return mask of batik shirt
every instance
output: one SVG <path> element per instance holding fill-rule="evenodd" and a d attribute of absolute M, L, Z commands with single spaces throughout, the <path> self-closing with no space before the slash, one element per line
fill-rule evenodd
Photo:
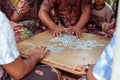
<path fill-rule="evenodd" d="M 114 35 L 110 42 L 107 46 L 98 60 L 96 64 L 93 69 L 93 74 L 96 79 L 97 80 L 110 80 L 111 79 L 112 67 L 113 59 L 114 47 L 115 41 L 115 37 Z"/>
<path fill-rule="evenodd" d="M 0 73 L 2 73 L 3 69 L 2 71 L 1 69 L 2 69 L 1 66 L 1 65 L 8 64 L 14 61 L 19 55 L 19 54 L 16 44 L 13 30 L 11 26 L 9 21 L 1 11 L 0 12 Z"/>
<path fill-rule="evenodd" d="M 86 6 L 91 5 L 91 0 L 44 0 L 41 6 L 42 7 L 48 11 L 48 13 L 51 13 L 52 10 L 53 14 L 50 14 L 51 17 L 54 22 L 58 23 L 60 21 L 63 26 L 68 27 L 72 25 L 75 25 L 79 20 L 82 13 L 82 8 L 83 10 Z"/>
<path fill-rule="evenodd" d="M 28 0 L 30 3 L 30 10 L 25 14 L 24 15 L 21 20 L 34 19 L 38 19 L 38 10 L 42 2 L 41 0 Z M 11 1 L 12 0 L 0 0 L 0 10 L 6 14 L 6 15 L 10 20 L 10 18 L 15 11 L 16 9 L 13 5 Z"/>

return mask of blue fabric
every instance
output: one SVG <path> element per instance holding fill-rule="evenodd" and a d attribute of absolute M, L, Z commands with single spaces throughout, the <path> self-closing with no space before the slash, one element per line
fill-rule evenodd
<path fill-rule="evenodd" d="M 111 76 L 112 68 L 113 58 L 114 48 L 115 40 L 115 36 L 113 36 L 110 42 L 106 47 L 98 60 L 95 65 L 93 69 L 93 73 L 94 77 L 98 80 L 110 80 Z"/>

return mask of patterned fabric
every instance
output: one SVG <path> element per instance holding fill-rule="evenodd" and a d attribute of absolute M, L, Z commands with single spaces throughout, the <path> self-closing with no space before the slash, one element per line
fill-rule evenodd
<path fill-rule="evenodd" d="M 95 8 L 95 4 L 93 4 L 93 8 L 91 14 L 97 17 L 99 21 L 99 26 L 102 26 L 102 23 L 105 22 L 110 22 L 111 20 L 112 14 L 113 16 L 113 11 L 111 7 L 111 6 L 106 3 L 105 4 L 104 8 L 100 9 L 99 10 Z"/>
<path fill-rule="evenodd" d="M 1 22 L 0 27 L 0 46 L 1 44 L 0 49 L 0 65 L 7 64 L 13 62 L 19 55 L 19 54 L 16 44 L 14 36 L 13 29 L 12 29 L 9 21 L 1 11 L 0 12 L 0 24 Z M 0 71 L 2 71 L 1 69 Z"/>
<path fill-rule="evenodd" d="M 21 21 L 18 23 L 23 24 L 23 28 L 22 29 L 24 30 L 24 34 L 22 36 L 22 40 L 23 40 L 27 39 L 36 34 L 40 32 L 42 32 L 42 31 L 39 27 L 38 28 L 39 24 L 37 21 L 33 20 L 23 20 L 25 21 Z"/>
<path fill-rule="evenodd" d="M 78 21 L 80 18 L 82 11 L 81 12 L 82 8 L 84 8 L 89 5 L 91 5 L 91 0 L 44 0 L 41 6 L 42 7 L 46 9 L 47 11 L 51 13 L 52 14 L 50 14 L 52 19 L 53 19 L 54 22 L 59 23 L 59 20 L 63 26 L 68 27 L 72 25 L 75 25 Z"/>
<path fill-rule="evenodd" d="M 38 12 L 41 4 L 43 0 L 26 0 L 28 1 L 30 6 L 30 10 L 24 15 L 22 19 L 24 20 L 29 19 L 38 19 Z"/>
<path fill-rule="evenodd" d="M 95 80 L 110 80 L 111 76 L 112 68 L 113 59 L 114 49 L 115 39 L 115 35 L 114 35 L 111 40 L 109 44 L 107 46 L 98 60 L 96 64 L 93 69 L 93 73 L 95 78 L 97 79 Z"/>
<path fill-rule="evenodd" d="M 0 10 L 5 13 L 8 18 L 10 19 L 11 15 L 14 13 L 15 9 L 12 5 L 11 1 L 9 0 L 0 0 Z"/>
<path fill-rule="evenodd" d="M 24 32 L 25 32 L 23 36 L 22 35 L 23 39 L 24 40 L 39 32 L 42 32 L 44 30 L 41 30 L 41 25 L 39 29 L 38 26 L 40 25 L 38 25 L 40 21 L 39 22 L 38 15 L 38 11 L 42 2 L 42 0 L 28 0 L 30 6 L 30 10 L 25 14 L 19 22 L 24 25 Z M 15 6 L 14 8 L 11 2 L 11 0 L 0 0 L 0 10 L 6 14 L 6 15 L 10 20 L 10 18 L 16 9 L 15 10 Z"/>
<path fill-rule="evenodd" d="M 30 6 L 30 10 L 22 17 L 23 20 L 26 19 L 24 20 L 29 19 L 37 19 L 38 17 L 38 15 L 37 14 L 40 7 L 40 5 L 42 2 L 42 0 L 33 0 L 35 1 L 31 0 L 28 0 L 28 3 L 29 1 L 31 8 Z M 11 0 L 0 0 L 0 10 L 6 14 L 9 19 L 10 19 L 11 16 L 15 10 L 15 8 L 12 3 Z"/>

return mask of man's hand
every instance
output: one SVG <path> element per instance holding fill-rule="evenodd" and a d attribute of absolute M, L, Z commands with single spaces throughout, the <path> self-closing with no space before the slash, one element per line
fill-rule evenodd
<path fill-rule="evenodd" d="M 102 26 L 102 31 L 106 32 L 107 34 L 108 32 L 108 36 L 111 37 L 112 37 L 113 33 L 115 32 L 115 28 L 114 28 L 113 24 L 109 23 L 103 23 Z"/>
<path fill-rule="evenodd" d="M 82 29 L 80 29 L 80 28 L 76 26 L 73 26 L 68 29 L 72 32 L 70 33 L 76 36 L 76 38 L 81 38 L 82 36 Z"/>
<path fill-rule="evenodd" d="M 107 31 L 110 29 L 113 29 L 114 28 L 114 24 L 110 23 L 103 23 L 102 26 L 102 30 L 106 32 Z"/>
<path fill-rule="evenodd" d="M 20 0 L 17 6 L 17 9 L 20 14 L 24 14 L 29 11 L 30 7 L 28 2 L 25 0 Z"/>
<path fill-rule="evenodd" d="M 35 49 L 31 50 L 30 51 L 29 57 L 30 56 L 34 56 L 39 59 L 38 60 L 38 61 L 42 60 L 47 54 L 49 51 L 50 50 L 45 49 L 47 48 L 42 46 L 40 47 L 36 47 Z"/>
<path fill-rule="evenodd" d="M 62 33 L 67 32 L 67 28 L 62 27 L 64 26 L 59 25 L 53 28 L 55 29 L 52 29 L 53 35 L 55 37 L 62 36 Z"/>
<path fill-rule="evenodd" d="M 11 21 L 11 25 L 14 31 L 15 35 L 16 42 L 20 42 L 18 41 L 22 40 L 22 35 L 24 32 L 24 30 L 22 28 L 23 25 L 22 24 L 18 24 L 14 22 Z"/>

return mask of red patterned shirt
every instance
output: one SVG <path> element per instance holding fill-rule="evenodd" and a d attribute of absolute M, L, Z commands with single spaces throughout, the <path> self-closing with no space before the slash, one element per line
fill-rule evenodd
<path fill-rule="evenodd" d="M 68 26 L 75 25 L 77 23 L 80 18 L 82 12 L 82 8 L 84 8 L 88 5 L 91 5 L 91 2 L 93 1 L 89 0 L 44 0 L 41 6 L 42 7 L 46 9 L 47 11 L 51 13 L 51 11 L 55 13 L 51 14 L 50 15 L 54 22 L 58 23 L 60 21 L 62 25 L 64 25 L 66 27 L 70 27 Z"/>
<path fill-rule="evenodd" d="M 29 0 L 30 4 L 30 6 L 31 6 L 29 11 L 21 18 L 24 19 L 34 19 L 39 17 L 36 15 L 38 15 L 38 11 L 40 6 L 42 2 L 41 0 L 36 0 L 32 1 L 34 0 Z M 11 1 L 9 0 L 0 0 L 0 10 L 5 13 L 8 18 L 10 19 L 11 16 L 14 12 L 16 10 L 14 6 L 13 6 Z M 31 2 L 32 2 L 32 3 L 31 4 Z"/>
<path fill-rule="evenodd" d="M 8 18 L 10 19 L 11 16 L 15 10 L 15 9 L 12 4 L 10 0 L 0 0 L 0 10 L 5 13 Z"/>

